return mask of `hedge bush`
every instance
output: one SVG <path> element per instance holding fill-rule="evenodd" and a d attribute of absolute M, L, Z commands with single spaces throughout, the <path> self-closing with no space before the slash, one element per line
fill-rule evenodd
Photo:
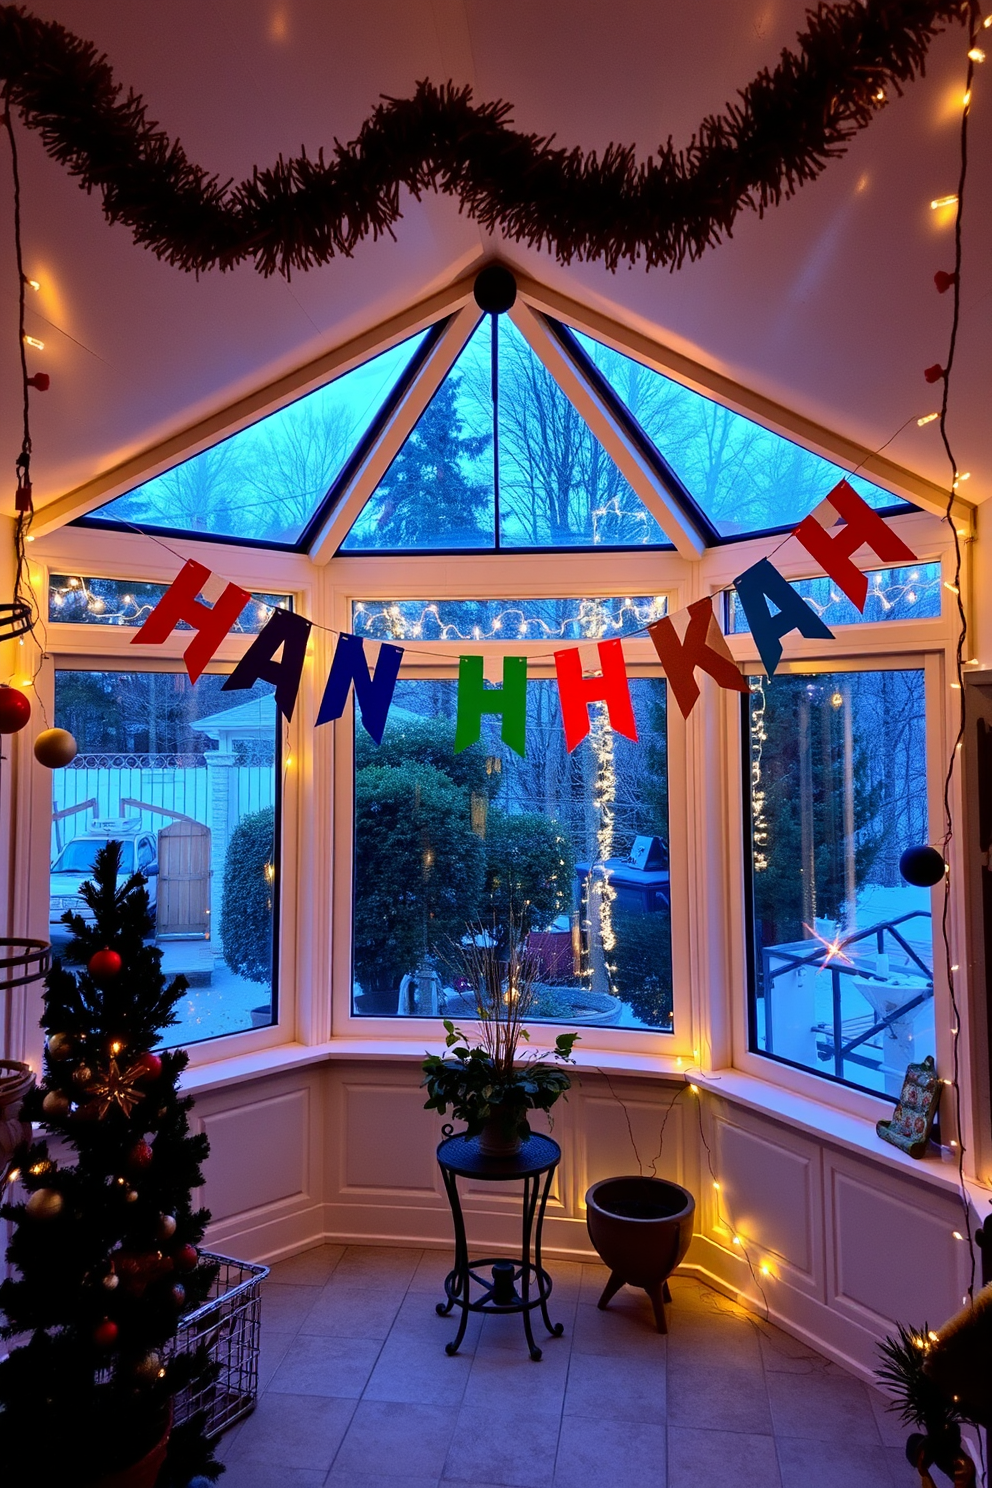
<path fill-rule="evenodd" d="M 273 807 L 268 807 L 243 818 L 232 834 L 225 858 L 221 927 L 224 961 L 233 972 L 251 981 L 271 984 L 273 919 L 272 906 L 272 885 L 266 877 L 266 864 L 275 861 L 275 812 Z"/>

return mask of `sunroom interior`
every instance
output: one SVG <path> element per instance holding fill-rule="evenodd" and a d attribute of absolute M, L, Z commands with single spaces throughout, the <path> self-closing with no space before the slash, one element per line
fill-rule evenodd
<path fill-rule="evenodd" d="M 986 734 L 992 722 L 992 569 L 980 519 L 992 482 L 987 450 L 989 102 L 972 62 L 968 213 L 956 211 L 967 28 L 954 23 L 932 43 L 925 70 L 812 182 L 677 269 L 575 260 L 484 226 L 447 194 L 403 192 L 396 226 L 305 273 L 183 272 L 135 243 L 17 121 L 27 372 L 49 371 L 52 387 L 31 399 L 33 507 L 28 524 L 3 492 L 2 598 L 28 593 L 32 627 L 0 641 L 0 676 L 30 700 L 30 721 L 2 735 L 0 893 L 10 945 L 48 942 L 53 965 L 67 959 L 98 849 L 119 840 L 121 879 L 143 874 L 162 971 L 186 982 L 157 1049 L 185 1048 L 191 1129 L 206 1136 L 203 1249 L 263 1278 L 246 1397 L 214 1440 L 229 1485 L 582 1488 L 614 1469 L 651 1485 L 906 1484 L 921 1478 L 879 1372 L 885 1339 L 971 1313 L 986 1278 L 980 1230 L 992 1202 L 986 955 L 991 918 Z M 686 137 L 803 31 L 803 5 L 487 6 L 467 0 L 327 8 L 306 0 L 204 7 L 38 2 L 32 12 L 91 40 L 193 157 L 237 181 L 279 154 L 353 138 L 380 96 L 406 98 L 424 76 L 512 102 L 515 126 L 591 150 Z M 424 1058 L 486 1033 L 473 967 L 511 941 L 526 983 L 524 1066 L 573 1032 L 567 1097 L 528 1119 L 559 1150 L 539 1204 L 537 1270 L 518 1269 L 530 1195 L 517 1169 L 462 1172 L 459 1211 L 437 1149 L 464 1131 L 449 1111 L 426 1108 Z M 586 1202 L 593 1184 L 637 1175 L 694 1200 L 690 1238 L 659 1305 L 602 1254 Z M 853 555 L 868 584 L 860 600 L 794 534 L 844 483 L 878 524 Z M 44 981 L 0 972 L 0 1060 L 52 1071 Z M 5 449 L 21 449 L 20 279 L 5 208 L 0 412 Z M 460 1226 L 497 1288 L 552 1284 L 538 1311 L 463 1310 L 452 1281 Z M 912 1153 L 885 1129 L 917 1065 L 942 1083 L 937 1120 Z M 710 665 L 666 667 L 703 603 Z M 69 762 L 45 769 L 33 746 L 51 728 L 74 736 Z M 741 578 L 757 568 L 785 584 L 757 616 Z M 932 277 L 955 266 L 955 372 L 944 374 L 951 310 Z M 235 589 L 241 597 L 196 667 L 187 653 Z M 985 1482 L 981 1416 L 965 1418 L 962 1451 Z M 938 850 L 938 879 L 909 881 L 905 853 Z M 154 632 L 182 572 L 198 601 Z M 272 617 L 294 617 L 262 654 Z M 7 1203 L 24 1198 L 8 1163 Z"/>

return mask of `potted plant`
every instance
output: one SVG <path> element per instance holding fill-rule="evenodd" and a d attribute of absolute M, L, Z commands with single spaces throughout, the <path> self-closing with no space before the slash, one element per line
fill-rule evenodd
<path fill-rule="evenodd" d="M 535 1049 L 518 1058 L 518 1044 L 530 1042 L 530 1032 L 522 1025 L 534 998 L 538 959 L 527 947 L 527 930 L 510 906 L 504 922 L 471 929 L 465 940 L 453 948 L 453 960 L 474 996 L 480 1025 L 480 1040 L 475 1044 L 450 1020 L 444 1019 L 448 1055 L 429 1055 L 422 1065 L 428 1097 L 424 1107 L 444 1115 L 450 1105 L 454 1118 L 465 1122 L 468 1136 L 478 1136 L 482 1154 L 503 1157 L 517 1152 L 530 1132 L 527 1113 L 531 1110 L 549 1111 L 570 1087 L 570 1078 L 561 1065 L 571 1061 L 577 1032 L 559 1034 L 547 1058 Z"/>

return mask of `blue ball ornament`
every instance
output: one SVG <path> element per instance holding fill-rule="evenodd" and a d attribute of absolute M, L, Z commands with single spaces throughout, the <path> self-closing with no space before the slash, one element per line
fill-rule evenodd
<path fill-rule="evenodd" d="M 936 848 L 929 846 L 917 846 L 906 849 L 901 856 L 899 865 L 902 876 L 909 883 L 918 887 L 933 887 L 945 877 L 946 864 L 942 855 Z"/>

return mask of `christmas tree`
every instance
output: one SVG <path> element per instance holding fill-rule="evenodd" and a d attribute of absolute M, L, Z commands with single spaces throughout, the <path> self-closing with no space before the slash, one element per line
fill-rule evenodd
<path fill-rule="evenodd" d="M 191 1205 L 191 1190 L 201 1184 L 208 1139 L 188 1134 L 189 1098 L 179 1098 L 177 1084 L 188 1057 L 180 1050 L 153 1051 L 164 1029 L 176 1021 L 172 1008 L 189 984 L 180 976 L 165 984 L 159 948 L 147 942 L 154 927 L 142 876 L 135 875 L 119 888 L 120 844 L 111 842 L 97 854 L 92 878 L 79 892 L 92 917 L 63 915 L 73 935 L 65 959 L 86 968 L 74 973 L 56 960 L 46 981 L 43 1024 L 47 1035 L 43 1082 L 24 1102 L 24 1119 L 39 1123 L 58 1147 L 41 1140 L 18 1154 L 23 1201 L 0 1205 L 0 1216 L 14 1225 L 7 1255 L 12 1274 L 0 1286 L 3 1336 L 15 1343 L 0 1365 L 0 1459 L 11 1480 L 61 1486 L 93 1484 L 143 1458 L 168 1432 L 175 1393 L 213 1377 L 205 1351 L 182 1352 L 175 1342 L 179 1318 L 208 1298 L 216 1269 L 200 1260 L 197 1249 L 210 1214 Z M 202 1417 L 172 1431 L 159 1488 L 185 1488 L 192 1476 L 215 1479 L 221 1471 L 204 1437 Z"/>

